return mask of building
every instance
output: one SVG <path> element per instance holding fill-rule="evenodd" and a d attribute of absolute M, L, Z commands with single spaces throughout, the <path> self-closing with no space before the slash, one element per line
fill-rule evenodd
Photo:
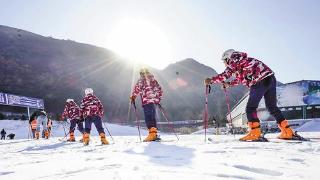
<path fill-rule="evenodd" d="M 278 105 L 280 109 L 293 127 L 295 126 L 299 126 L 313 118 L 320 118 L 320 81 L 304 80 L 285 84 L 277 86 L 277 93 Z M 246 127 L 247 122 L 247 118 L 245 110 L 249 95 L 247 93 L 234 107 L 231 112 L 232 124 L 236 127 Z M 276 127 L 275 119 L 269 114 L 265 107 L 264 99 L 262 99 L 257 110 L 259 119 L 261 120 L 262 124 L 268 124 L 269 127 Z M 229 114 L 227 114 L 227 119 L 229 119 Z"/>

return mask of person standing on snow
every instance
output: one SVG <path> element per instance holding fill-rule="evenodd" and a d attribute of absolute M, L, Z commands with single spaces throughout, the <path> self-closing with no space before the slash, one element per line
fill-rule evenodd
<path fill-rule="evenodd" d="M 276 90 L 276 86 L 277 82 L 273 71 L 266 65 L 262 62 L 254 58 L 248 57 L 246 53 L 236 51 L 231 48 L 223 53 L 222 60 L 225 64 L 226 68 L 224 72 L 213 77 L 205 80 L 206 85 L 217 83 L 222 83 L 225 88 L 241 84 L 245 85 L 250 88 L 249 99 L 246 108 L 246 112 L 248 121 L 248 125 L 250 129 L 249 133 L 245 136 L 239 139 L 242 141 L 260 141 L 261 135 L 260 122 L 257 115 L 257 108 L 262 97 L 264 97 L 267 110 L 274 116 L 276 120 L 281 131 L 281 135 L 277 138 L 284 139 L 294 139 L 296 135 L 290 127 L 287 120 L 286 120 L 277 106 Z M 236 78 L 228 82 L 227 80 L 232 76 Z"/>
<path fill-rule="evenodd" d="M 84 134 L 83 121 L 81 118 L 81 111 L 79 107 L 75 102 L 73 99 L 67 99 L 66 102 L 64 110 L 62 114 L 62 119 L 69 119 L 70 121 L 70 127 L 69 132 L 70 138 L 66 141 L 75 142 L 75 138 L 74 133 L 76 126 L 78 126 L 78 130 L 82 133 L 82 135 Z"/>
<path fill-rule="evenodd" d="M 49 136 L 47 137 L 50 137 L 52 128 L 52 121 L 49 117 L 47 123 L 47 128 Z M 42 134 L 42 138 L 45 138 L 45 132 L 43 129 Z"/>
<path fill-rule="evenodd" d="M 29 121 L 30 126 L 32 134 L 32 138 L 34 139 L 37 137 L 35 136 L 37 125 L 37 120 L 35 119 L 31 120 L 33 121 Z"/>
<path fill-rule="evenodd" d="M 153 141 L 157 140 L 157 133 L 156 112 L 156 106 L 160 103 L 163 93 L 161 87 L 157 81 L 154 77 L 149 71 L 148 69 L 144 68 L 143 67 L 140 71 L 140 77 L 133 90 L 131 97 L 130 96 L 131 103 L 134 103 L 137 96 L 140 95 L 144 112 L 145 120 L 146 125 L 149 130 L 149 134 L 148 135 L 144 140 L 146 142 Z"/>
<path fill-rule="evenodd" d="M 37 121 L 37 126 L 35 134 L 35 138 L 38 139 L 39 139 L 40 133 L 40 125 L 44 126 L 43 127 L 44 132 L 45 130 L 45 138 L 48 139 L 49 137 L 49 131 L 47 129 L 47 120 L 48 122 L 47 114 L 43 109 L 39 109 L 34 112 L 33 113 L 30 118 L 29 123 L 30 125 L 35 118 Z"/>
<path fill-rule="evenodd" d="M 91 88 L 87 88 L 86 90 L 85 88 L 85 96 L 82 101 L 80 106 L 81 112 L 85 122 L 85 131 L 83 137 L 83 141 L 84 145 L 88 145 L 90 140 L 89 135 L 90 137 L 91 126 L 93 122 L 100 136 L 102 144 L 106 145 L 109 144 L 109 143 L 106 138 L 103 126 L 102 125 L 102 119 L 104 112 L 103 106 L 101 102 L 97 97 L 93 95 L 93 91 Z"/>
<path fill-rule="evenodd" d="M 3 129 L 1 131 L 1 140 L 5 140 L 6 131 Z"/>

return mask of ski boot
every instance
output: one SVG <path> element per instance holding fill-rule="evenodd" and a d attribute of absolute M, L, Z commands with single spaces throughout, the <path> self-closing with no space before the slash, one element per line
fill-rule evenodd
<path fill-rule="evenodd" d="M 298 132 L 295 132 L 291 129 L 289 124 L 287 120 L 283 120 L 282 122 L 278 124 L 279 129 L 280 127 L 281 132 L 279 136 L 278 137 L 279 139 L 288 140 L 292 140 L 305 141 L 309 141 L 309 139 L 304 138 L 301 136 L 296 133 Z"/>
<path fill-rule="evenodd" d="M 105 133 L 100 133 L 101 141 L 102 145 L 108 145 L 109 143 L 106 138 Z"/>
<path fill-rule="evenodd" d="M 284 120 L 278 124 L 278 126 L 281 131 L 280 136 L 279 134 L 278 138 L 281 139 L 289 140 L 293 138 L 294 133 L 292 129 L 290 127 L 287 120 Z"/>
<path fill-rule="evenodd" d="M 148 142 L 157 140 L 158 136 L 157 135 L 157 128 L 153 127 L 152 126 L 149 130 L 149 133 L 147 137 L 142 141 L 147 142 Z"/>
<path fill-rule="evenodd" d="M 36 131 L 35 134 L 35 139 L 39 139 L 40 135 L 40 132 Z"/>
<path fill-rule="evenodd" d="M 248 125 L 250 129 L 249 133 L 245 136 L 239 139 L 241 141 L 259 141 L 257 142 L 263 141 L 267 141 L 267 139 L 261 136 L 261 134 L 260 123 L 258 122 L 248 122 Z"/>
<path fill-rule="evenodd" d="M 49 137 L 49 131 L 47 130 L 45 130 L 45 139 L 48 139 Z"/>
<path fill-rule="evenodd" d="M 90 137 L 89 133 L 84 133 L 83 136 L 83 143 L 85 146 L 89 145 L 90 138 L 89 135 Z"/>
<path fill-rule="evenodd" d="M 67 141 L 71 142 L 75 142 L 75 139 L 74 132 L 70 132 L 70 137 Z"/>

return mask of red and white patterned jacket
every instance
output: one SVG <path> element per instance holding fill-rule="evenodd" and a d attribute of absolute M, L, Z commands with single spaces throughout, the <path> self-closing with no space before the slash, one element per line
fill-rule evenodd
<path fill-rule="evenodd" d="M 139 95 L 141 96 L 142 104 L 143 105 L 149 104 L 152 103 L 159 104 L 161 100 L 163 93 L 161 86 L 159 84 L 152 74 L 148 74 L 146 78 L 140 78 L 136 84 L 132 93 L 133 98 L 134 97 L 136 97 Z"/>
<path fill-rule="evenodd" d="M 211 83 L 225 83 L 231 76 L 236 77 L 231 81 L 229 82 L 231 86 L 236 86 L 234 85 L 242 84 L 248 87 L 250 87 L 254 85 L 258 82 L 269 76 L 273 75 L 274 73 L 269 67 L 260 61 L 256 59 L 249 57 L 247 57 L 247 54 L 242 52 L 233 52 L 229 61 L 227 61 L 227 67 L 223 73 L 217 75 L 212 78 Z"/>
<path fill-rule="evenodd" d="M 66 103 L 64 110 L 62 114 L 62 119 L 66 119 L 65 118 L 72 120 L 76 119 L 80 119 L 81 115 L 81 112 L 79 107 L 76 103 L 72 101 L 73 102 Z"/>
<path fill-rule="evenodd" d="M 101 117 L 103 116 L 104 112 L 103 106 L 100 100 L 95 96 L 91 94 L 89 94 L 85 96 L 81 102 L 80 108 L 83 116 L 85 119 L 88 116 L 92 116 L 97 115 Z"/>

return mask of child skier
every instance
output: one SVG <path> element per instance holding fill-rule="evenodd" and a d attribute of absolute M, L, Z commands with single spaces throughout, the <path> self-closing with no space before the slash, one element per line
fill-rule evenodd
<path fill-rule="evenodd" d="M 254 58 L 248 57 L 246 53 L 236 51 L 231 48 L 223 53 L 222 60 L 225 64 L 226 68 L 224 72 L 213 77 L 205 80 L 205 85 L 216 83 L 222 83 L 226 87 L 234 86 L 240 84 L 240 83 L 250 88 L 249 99 L 246 108 L 246 112 L 248 121 L 248 125 L 250 129 L 249 133 L 245 136 L 239 139 L 242 141 L 257 141 L 261 140 L 261 135 L 260 122 L 258 118 L 256 110 L 262 97 L 264 97 L 266 106 L 271 115 L 273 115 L 275 118 L 281 131 L 281 135 L 277 138 L 284 139 L 294 139 L 296 136 L 286 120 L 277 106 L 276 91 L 276 79 L 272 70 L 266 65 L 260 61 Z M 226 81 L 232 76 L 236 78 L 228 82 Z"/>
<path fill-rule="evenodd" d="M 40 133 L 40 126 L 42 123 L 43 129 L 45 132 L 45 138 L 48 139 L 49 137 L 49 133 L 47 129 L 47 120 L 48 122 L 47 114 L 43 109 L 39 109 L 35 111 L 31 116 L 29 122 L 30 125 L 31 123 L 35 118 L 37 121 L 37 126 L 35 134 L 36 139 L 39 139 Z"/>
<path fill-rule="evenodd" d="M 29 121 L 31 129 L 32 134 L 32 138 L 34 139 L 37 137 L 35 136 L 37 125 L 37 120 L 35 119 L 34 118 L 31 122 Z"/>
<path fill-rule="evenodd" d="M 160 85 L 159 85 L 157 81 L 154 77 L 149 71 L 148 69 L 144 68 L 143 67 L 140 71 L 140 78 L 136 84 L 132 93 L 131 98 L 130 96 L 131 103 L 133 103 L 138 95 L 140 95 L 144 112 L 146 125 L 149 130 L 149 135 L 143 140 L 147 142 L 149 141 L 153 141 L 157 140 L 157 130 L 156 117 L 155 119 L 156 113 L 156 109 L 155 105 L 159 104 L 161 100 L 163 92 Z"/>
<path fill-rule="evenodd" d="M 110 143 L 106 140 L 104 129 L 102 125 L 102 117 L 104 113 L 103 106 L 101 102 L 97 97 L 93 95 L 93 91 L 91 88 L 87 88 L 86 90 L 85 88 L 85 96 L 81 103 L 81 112 L 83 116 L 85 123 L 85 131 L 83 137 L 83 141 L 84 145 L 88 145 L 90 139 L 89 139 L 91 128 L 93 122 L 100 136 L 102 144 L 106 145 Z"/>
<path fill-rule="evenodd" d="M 70 138 L 66 141 L 75 142 L 74 129 L 75 131 L 76 126 L 78 126 L 78 130 L 82 133 L 82 135 L 84 134 L 83 123 L 82 119 L 81 118 L 81 112 L 79 107 L 75 102 L 73 99 L 67 99 L 66 102 L 64 110 L 62 115 L 62 119 L 69 119 L 70 121 L 70 127 L 69 132 Z"/>

